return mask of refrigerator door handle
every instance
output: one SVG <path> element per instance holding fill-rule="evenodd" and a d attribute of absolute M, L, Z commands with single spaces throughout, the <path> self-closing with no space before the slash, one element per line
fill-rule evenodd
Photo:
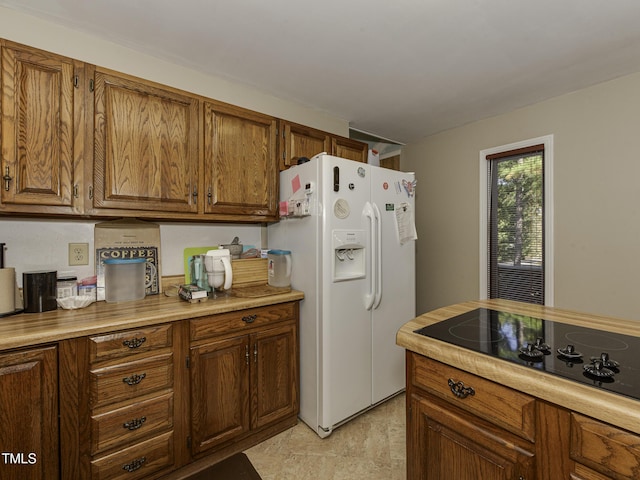
<path fill-rule="evenodd" d="M 374 233 L 375 237 L 375 249 L 372 256 L 375 260 L 375 266 L 372 265 L 372 271 L 374 272 L 375 284 L 375 298 L 373 308 L 376 309 L 380 303 L 382 295 L 382 258 L 382 233 L 381 214 L 377 204 L 373 203 L 373 207 L 375 222 L 374 221 L 375 227 Z"/>
<path fill-rule="evenodd" d="M 366 310 L 372 310 L 375 300 L 376 281 L 375 276 L 375 253 L 376 249 L 375 226 L 376 221 L 373 207 L 370 202 L 367 201 L 364 206 L 363 213 L 368 222 L 369 250 L 370 269 L 368 281 L 368 291 L 364 297 Z"/>

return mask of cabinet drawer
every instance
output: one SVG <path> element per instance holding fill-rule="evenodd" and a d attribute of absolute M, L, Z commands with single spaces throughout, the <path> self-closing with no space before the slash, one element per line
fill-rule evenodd
<path fill-rule="evenodd" d="M 169 430 L 173 427 L 173 393 L 169 393 L 154 398 L 136 403 L 132 405 L 92 416 L 91 423 L 91 451 L 93 455 L 115 447 L 124 446 L 140 439 Z"/>
<path fill-rule="evenodd" d="M 442 363 L 417 355 L 413 355 L 413 371 L 411 375 L 414 385 L 450 402 L 521 437 L 531 441 L 535 441 L 535 399 L 529 396 Z M 463 398 L 462 388 L 472 388 L 474 393 Z M 455 395 L 454 390 L 458 392 L 461 396 Z"/>
<path fill-rule="evenodd" d="M 124 479 L 133 480 L 144 478 L 154 473 L 171 466 L 174 464 L 173 447 L 173 432 L 169 432 L 98 459 L 91 462 L 92 480 L 120 480 Z"/>
<path fill-rule="evenodd" d="M 172 345 L 172 324 L 165 324 L 138 329 L 118 332 L 110 334 L 89 337 L 90 363 L 125 357 L 135 354 L 161 348 L 167 347 Z"/>
<path fill-rule="evenodd" d="M 293 302 L 231 312 L 192 320 L 190 321 L 190 332 L 191 340 L 197 340 L 204 339 L 239 330 L 245 329 L 256 326 L 260 326 L 279 321 L 290 319 L 295 319 L 297 314 L 297 302 Z"/>
<path fill-rule="evenodd" d="M 640 436 L 632 433 L 579 414 L 571 413 L 571 422 L 570 456 L 575 461 L 585 465 L 596 471 L 616 479 L 637 479 L 640 471 Z"/>
<path fill-rule="evenodd" d="M 90 371 L 90 383 L 91 405 L 95 408 L 149 393 L 172 387 L 173 383 L 173 356 L 170 352 L 141 360 L 97 369 Z"/>

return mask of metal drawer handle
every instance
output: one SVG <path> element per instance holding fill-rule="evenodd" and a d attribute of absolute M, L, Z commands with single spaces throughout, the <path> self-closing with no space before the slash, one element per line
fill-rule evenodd
<path fill-rule="evenodd" d="M 131 463 L 123 465 L 122 469 L 127 471 L 128 472 L 133 472 L 141 468 L 146 461 L 146 457 L 141 457 L 141 458 L 133 460 Z"/>
<path fill-rule="evenodd" d="M 448 380 L 448 384 L 452 393 L 457 397 L 462 399 L 475 395 L 475 390 L 471 387 L 466 387 L 462 381 L 457 382 L 450 378 Z"/>
<path fill-rule="evenodd" d="M 146 343 L 146 337 L 139 338 L 135 337 L 131 340 L 125 340 L 123 341 L 123 345 L 131 349 L 139 348 L 145 341 Z"/>
<path fill-rule="evenodd" d="M 243 321 L 248 324 L 252 323 L 257 319 L 257 315 L 253 314 L 255 315 L 250 315 L 242 317 L 242 321 Z"/>
<path fill-rule="evenodd" d="M 126 383 L 131 386 L 139 384 L 146 376 L 146 373 L 139 374 L 141 375 L 136 374 L 132 375 L 133 376 L 123 378 L 123 382 Z"/>
<path fill-rule="evenodd" d="M 133 419 L 123 424 L 123 428 L 127 429 L 131 431 L 136 430 L 142 426 L 145 422 L 146 421 L 146 417 L 144 416 L 139 418 Z"/>

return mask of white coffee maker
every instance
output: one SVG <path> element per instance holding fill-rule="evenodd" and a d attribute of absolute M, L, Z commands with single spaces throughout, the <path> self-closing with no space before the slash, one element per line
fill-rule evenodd
<path fill-rule="evenodd" d="M 231 288 L 233 277 L 232 278 L 231 257 L 230 250 L 226 249 L 219 249 L 215 250 L 209 250 L 204 257 L 205 267 L 207 274 L 209 286 L 212 288 L 212 295 L 214 299 L 217 295 L 217 292 L 225 291 Z"/>

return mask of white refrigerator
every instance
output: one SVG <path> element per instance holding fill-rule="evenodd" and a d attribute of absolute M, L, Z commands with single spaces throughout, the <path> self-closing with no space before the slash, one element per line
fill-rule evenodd
<path fill-rule="evenodd" d="M 268 227 L 268 247 L 291 250 L 292 265 L 291 286 L 305 293 L 300 306 L 300 418 L 322 437 L 328 436 L 334 428 L 405 389 L 404 350 L 395 344 L 396 333 L 401 326 L 415 316 L 415 243 L 414 204 L 415 178 L 413 173 L 403 173 L 320 153 L 307 162 L 280 173 L 280 221 Z"/>

